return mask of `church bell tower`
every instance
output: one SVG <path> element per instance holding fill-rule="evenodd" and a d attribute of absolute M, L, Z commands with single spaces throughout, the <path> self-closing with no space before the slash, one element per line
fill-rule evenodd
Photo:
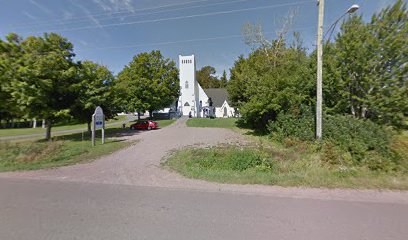
<path fill-rule="evenodd" d="M 178 105 L 179 110 L 185 117 L 190 115 L 194 117 L 199 117 L 200 113 L 200 108 L 201 108 L 199 100 L 199 91 L 198 93 L 199 87 L 196 78 L 196 66 L 195 59 L 194 55 L 188 56 L 183 56 L 179 55 L 179 67 L 180 91 L 180 95 Z"/>

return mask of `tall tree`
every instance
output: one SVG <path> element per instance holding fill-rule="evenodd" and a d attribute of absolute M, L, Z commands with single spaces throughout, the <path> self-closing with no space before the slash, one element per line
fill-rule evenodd
<path fill-rule="evenodd" d="M 122 103 L 128 111 L 134 111 L 143 112 L 148 110 L 151 116 L 152 115 L 152 111 L 164 108 L 174 103 L 179 95 L 179 85 L 178 70 L 174 61 L 163 57 L 160 51 L 153 51 L 149 53 L 141 53 L 135 56 L 131 62 L 118 74 L 117 81 L 117 92 Z"/>
<path fill-rule="evenodd" d="M 215 68 L 211 66 L 205 66 L 198 70 L 197 70 L 196 74 L 197 80 L 201 87 L 205 89 L 210 88 L 219 88 L 220 86 L 220 82 L 216 76 L 215 77 L 216 72 Z"/>
<path fill-rule="evenodd" d="M 220 79 L 220 87 L 223 88 L 227 87 L 228 81 L 226 71 L 224 70 L 222 75 Z"/>
<path fill-rule="evenodd" d="M 398 0 L 395 4 L 384 9 L 379 13 L 373 15 L 371 22 L 363 23 L 361 16 L 355 16 L 348 19 L 341 25 L 341 30 L 333 44 L 328 44 L 325 56 L 325 93 L 325 101 L 330 110 L 339 113 L 348 113 L 357 118 L 368 118 L 379 123 L 391 125 L 398 128 L 406 126 L 405 117 L 408 111 L 408 88 L 407 84 L 408 74 L 408 37 L 408 12 L 405 4 Z"/>
<path fill-rule="evenodd" d="M 73 115 L 82 122 L 87 122 L 89 132 L 91 129 L 91 119 L 95 109 L 98 106 L 102 107 L 104 114 L 107 118 L 113 117 L 115 112 L 113 87 L 114 81 L 114 77 L 111 71 L 107 67 L 88 61 L 84 61 L 78 65 L 80 77 L 80 82 L 76 86 L 78 94 L 78 98 L 76 99 L 76 103 L 73 110 Z"/>
<path fill-rule="evenodd" d="M 337 63 L 341 73 L 341 83 L 340 88 L 343 93 L 342 101 L 338 101 L 340 105 L 344 101 L 348 101 L 349 111 L 354 117 L 361 118 L 365 118 L 369 103 L 367 96 L 370 93 L 373 79 L 370 79 L 368 73 L 367 64 L 373 56 L 373 51 L 370 51 L 368 46 L 372 41 L 372 37 L 369 32 L 366 24 L 362 20 L 361 16 L 353 16 L 343 23 L 341 28 L 341 32 L 336 40 L 337 54 L 338 59 Z"/>
<path fill-rule="evenodd" d="M 312 77 L 309 66 L 309 59 L 304 49 L 298 48 L 286 47 L 285 42 L 282 38 L 278 44 L 274 44 L 271 48 L 260 48 L 251 53 L 248 58 L 240 57 L 231 70 L 231 77 L 228 85 L 228 89 L 233 106 L 239 109 L 244 120 L 249 124 L 258 129 L 264 129 L 267 123 L 276 119 L 277 115 L 281 112 L 300 112 L 303 104 L 310 103 L 309 88 Z"/>
<path fill-rule="evenodd" d="M 368 93 L 369 111 L 370 117 L 375 121 L 399 127 L 407 127 L 405 118 L 408 113 L 408 15 L 407 4 L 400 0 L 398 0 L 395 4 L 385 8 L 378 14 L 373 15 L 371 23 L 367 25 L 372 36 L 372 42 L 367 46 L 369 51 L 374 53 L 367 66 L 368 76 L 372 83 Z"/>
<path fill-rule="evenodd" d="M 46 34 L 42 37 L 36 37 L 32 36 L 28 37 L 19 43 L 22 53 L 16 68 L 11 69 L 11 74 L 15 76 L 10 85 L 11 95 L 15 100 L 21 112 L 27 117 L 39 117 L 45 119 L 47 124 L 46 139 L 50 140 L 52 124 L 56 121 L 61 119 L 70 117 L 71 109 L 77 97 L 77 93 L 74 88 L 78 81 L 77 72 L 77 66 L 73 59 L 75 55 L 73 51 L 73 45 L 66 39 L 55 33 Z"/>
<path fill-rule="evenodd" d="M 0 40 L 0 103 L 0 120 L 6 120 L 8 121 L 14 117 L 22 116 L 18 108 L 17 104 L 15 100 L 11 95 L 12 91 L 11 84 L 12 82 L 17 76 L 15 69 L 17 69 L 20 62 L 22 53 L 20 43 L 22 40 L 18 35 L 14 34 L 10 34 L 6 36 L 6 41 Z"/>

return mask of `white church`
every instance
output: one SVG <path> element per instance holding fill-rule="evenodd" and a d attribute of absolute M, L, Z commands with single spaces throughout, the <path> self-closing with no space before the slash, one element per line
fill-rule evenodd
<path fill-rule="evenodd" d="M 181 115 L 195 117 L 199 118 L 204 117 L 216 117 L 218 118 L 235 117 L 235 111 L 228 102 L 228 94 L 226 90 L 221 88 L 203 89 L 198 82 L 196 78 L 196 63 L 194 55 L 188 56 L 183 56 L 179 55 L 179 68 L 180 90 L 180 96 L 177 103 L 177 110 Z"/>

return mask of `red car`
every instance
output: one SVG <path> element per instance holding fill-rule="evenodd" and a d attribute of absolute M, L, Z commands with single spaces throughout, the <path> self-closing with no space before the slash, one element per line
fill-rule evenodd
<path fill-rule="evenodd" d="M 151 120 L 143 120 L 145 121 L 140 121 L 131 125 L 130 128 L 132 130 L 146 130 L 157 129 L 158 127 L 158 123 Z"/>

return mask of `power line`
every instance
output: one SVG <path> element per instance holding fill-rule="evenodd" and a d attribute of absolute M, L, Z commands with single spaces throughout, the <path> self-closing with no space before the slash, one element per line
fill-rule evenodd
<path fill-rule="evenodd" d="M 142 44 L 137 44 L 118 46 L 102 47 L 88 48 L 84 48 L 81 50 L 99 50 L 118 49 L 129 48 L 140 47 L 153 46 L 164 45 L 168 45 L 182 43 L 187 43 L 205 41 L 218 40 L 234 38 L 242 37 L 242 34 L 232 34 L 234 35 L 214 36 L 216 37 L 200 38 L 193 39 L 174 41 L 158 42 L 154 43 Z M 313 26 L 308 26 L 310 27 L 293 28 L 294 31 L 299 30 L 314 29 L 317 27 Z M 268 32 L 264 32 L 264 34 L 269 34 L 274 33 L 276 32 L 270 31 Z"/>
<path fill-rule="evenodd" d="M 59 29 L 55 29 L 47 30 L 48 32 L 57 31 L 73 31 L 90 29 L 94 28 L 107 27 L 121 26 L 126 25 L 132 25 L 146 23 L 152 23 L 165 21 L 185 19 L 191 18 L 211 16 L 227 14 L 234 13 L 250 11 L 267 9 L 271 8 L 275 8 L 287 6 L 292 6 L 304 4 L 309 3 L 315 3 L 315 1 L 301 1 L 297 2 L 281 4 L 277 4 L 258 7 L 239 9 L 232 10 L 226 11 L 222 11 L 200 14 L 190 15 L 186 16 L 174 17 L 155 19 L 151 20 L 147 20 L 128 22 L 122 23 L 106 24 L 95 26 L 90 26 L 73 28 Z M 39 31 L 35 33 L 41 33 Z M 43 32 L 45 31 L 40 31 Z"/>
<path fill-rule="evenodd" d="M 144 44 L 137 44 L 118 46 L 99 47 L 89 48 L 84 48 L 81 50 L 98 50 L 119 49 L 130 48 L 139 47 L 154 46 L 165 45 L 169 45 L 181 43 L 187 43 L 205 41 L 220 40 L 224 39 L 237 38 L 242 37 L 242 34 L 234 34 L 230 35 L 218 36 L 213 37 L 203 38 L 188 39 L 186 40 L 172 41 L 160 42 Z M 50 53 L 56 53 L 60 54 L 62 52 L 50 51 L 46 51 L 42 52 L 32 53 L 29 54 L 38 55 L 46 55 Z M 308 26 L 310 27 L 305 27 L 295 28 L 291 29 L 294 31 L 301 30 L 314 29 L 317 27 L 313 26 Z M 272 31 L 268 31 L 263 33 L 266 34 L 277 33 L 273 31 Z M 26 53 L 28 52 L 23 52 Z"/>
<path fill-rule="evenodd" d="M 99 18 L 95 20 L 102 21 L 100 20 L 114 19 L 128 17 L 135 17 L 152 15 L 162 13 L 172 12 L 189 9 L 193 9 L 206 7 L 222 5 L 251 1 L 249 0 L 235 0 L 233 1 L 221 2 L 203 5 L 195 6 L 191 6 L 173 9 L 170 9 L 159 11 L 148 13 L 141 13 L 139 14 L 133 13 L 125 15 L 113 16 L 108 17 L 104 18 Z M 56 22 L 57 23 L 52 23 L 48 22 L 43 24 L 39 24 L 35 25 L 35 23 L 31 25 L 23 26 L 16 27 L 15 29 L 34 27 L 49 26 L 58 25 L 71 24 L 89 21 L 89 19 L 71 19 L 71 20 Z"/>
<path fill-rule="evenodd" d="M 77 19 L 87 19 L 90 17 L 95 17 L 109 15 L 120 14 L 125 13 L 145 11 L 158 9 L 168 7 L 180 6 L 185 5 L 197 3 L 206 2 L 211 1 L 209 0 L 199 0 L 195 1 L 191 1 L 179 3 L 162 5 L 154 7 L 142 8 L 143 9 L 126 10 L 110 12 L 107 12 L 98 14 L 94 14 L 78 17 L 75 18 Z M 47 23 L 51 21 L 63 21 L 63 19 L 56 19 L 52 20 L 48 20 L 38 21 L 35 23 Z M 31 22 L 23 22 L 21 23 L 16 24 L 13 26 L 24 24 L 35 24 Z"/>

